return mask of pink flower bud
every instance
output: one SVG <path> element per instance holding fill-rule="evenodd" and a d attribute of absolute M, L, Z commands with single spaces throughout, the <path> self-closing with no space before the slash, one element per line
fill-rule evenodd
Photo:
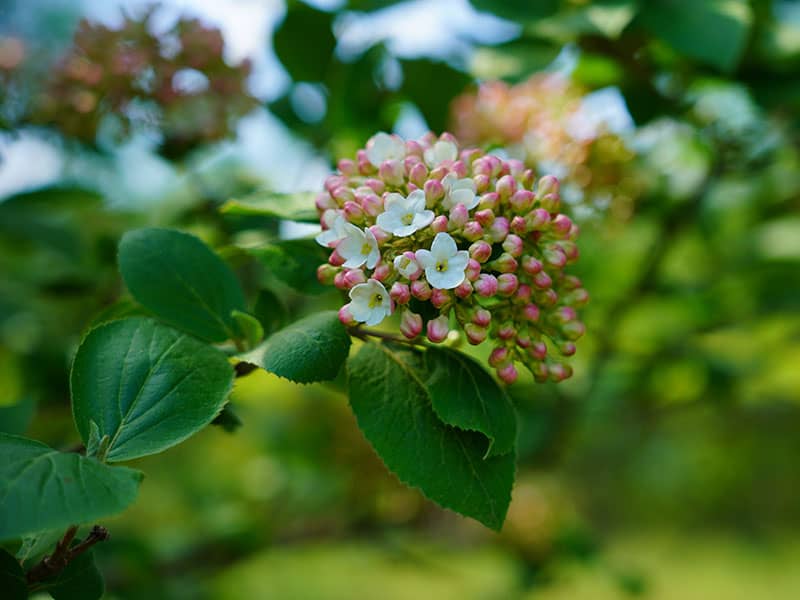
<path fill-rule="evenodd" d="M 379 179 L 369 178 L 364 182 L 364 186 L 365 185 L 373 190 L 379 196 L 383 194 L 385 190 L 385 186 L 384 182 Z"/>
<path fill-rule="evenodd" d="M 469 297 L 472 293 L 473 290 L 472 285 L 468 279 L 465 279 L 462 283 L 457 286 L 453 291 L 455 295 L 459 298 L 463 299 Z"/>
<path fill-rule="evenodd" d="M 487 328 L 490 324 L 492 319 L 490 311 L 486 309 L 482 308 L 478 308 L 474 313 L 472 317 L 472 323 L 480 327 Z"/>
<path fill-rule="evenodd" d="M 379 168 L 379 175 L 383 181 L 390 185 L 399 186 L 405 183 L 404 178 L 404 167 L 402 162 L 398 160 L 387 160 L 382 163 Z"/>
<path fill-rule="evenodd" d="M 510 359 L 510 352 L 508 348 L 504 346 L 499 346 L 494 348 L 490 354 L 488 360 L 489 366 L 496 367 L 509 361 Z"/>
<path fill-rule="evenodd" d="M 384 262 L 379 262 L 376 266 L 371 276 L 374 279 L 381 282 L 385 281 L 388 276 L 392 273 L 392 265 Z"/>
<path fill-rule="evenodd" d="M 556 194 L 548 194 L 538 199 L 541 207 L 546 210 L 550 213 L 555 213 L 559 210 L 560 206 L 560 196 Z"/>
<path fill-rule="evenodd" d="M 522 185 L 526 188 L 531 189 L 535 180 L 535 172 L 531 169 L 526 169 L 522 174 L 521 181 Z"/>
<path fill-rule="evenodd" d="M 384 210 L 383 201 L 380 197 L 373 193 L 368 194 L 370 195 L 363 195 L 360 199 L 361 206 L 366 214 L 375 217 Z"/>
<path fill-rule="evenodd" d="M 440 343 L 446 339 L 449 331 L 449 320 L 447 316 L 443 315 L 440 316 L 427 322 L 427 336 L 430 341 L 434 343 Z"/>
<path fill-rule="evenodd" d="M 431 228 L 435 233 L 445 232 L 448 230 L 449 224 L 448 218 L 444 215 L 440 215 L 435 218 L 431 224 Z"/>
<path fill-rule="evenodd" d="M 479 263 L 483 263 L 491 257 L 492 249 L 491 245 L 480 239 L 469 246 L 469 255 Z"/>
<path fill-rule="evenodd" d="M 327 177 L 324 183 L 324 186 L 327 191 L 332 193 L 336 189 L 340 187 L 346 187 L 348 182 L 347 178 L 343 176 L 339 175 L 332 175 Z"/>
<path fill-rule="evenodd" d="M 455 174 L 459 179 L 467 177 L 467 167 L 463 161 L 458 160 L 452 164 L 450 168 L 450 171 Z"/>
<path fill-rule="evenodd" d="M 444 188 L 441 182 L 437 180 L 427 180 L 424 185 L 424 190 L 426 198 L 426 207 L 431 208 L 443 198 L 445 194 Z"/>
<path fill-rule="evenodd" d="M 527 232 L 527 226 L 524 218 L 519 216 L 514 216 L 510 223 L 510 231 L 518 235 L 525 235 Z"/>
<path fill-rule="evenodd" d="M 354 201 L 346 201 L 343 206 L 345 219 L 353 223 L 359 223 L 363 221 L 364 217 L 364 212 L 362 208 Z"/>
<path fill-rule="evenodd" d="M 417 280 L 412 282 L 410 286 L 411 294 L 416 298 L 423 301 L 428 301 L 431 297 L 432 291 L 430 287 L 426 281 L 422 280 Z"/>
<path fill-rule="evenodd" d="M 567 240 L 559 242 L 559 246 L 567 257 L 567 264 L 571 264 L 577 261 L 580 255 L 578 247 L 576 243 L 570 240 Z"/>
<path fill-rule="evenodd" d="M 510 173 L 513 177 L 518 178 L 522 175 L 525 170 L 525 165 L 521 160 L 515 159 L 510 159 L 506 161 L 510 171 Z"/>
<path fill-rule="evenodd" d="M 416 260 L 414 252 L 406 251 L 402 255 L 395 258 L 394 263 L 395 269 L 403 276 L 412 281 L 418 279 L 423 272 L 422 268 Z"/>
<path fill-rule="evenodd" d="M 559 269 L 564 267 L 567 262 L 567 256 L 559 246 L 551 246 L 544 249 L 543 254 L 545 261 L 548 265 Z"/>
<path fill-rule="evenodd" d="M 561 326 L 561 330 L 562 334 L 570 340 L 577 340 L 585 334 L 586 328 L 584 324 L 580 321 L 571 321 Z"/>
<path fill-rule="evenodd" d="M 491 226 L 495 219 L 494 212 L 490 209 L 477 210 L 474 216 L 475 220 L 479 222 L 483 227 L 487 227 Z"/>
<path fill-rule="evenodd" d="M 580 307 L 584 306 L 588 303 L 589 299 L 589 295 L 587 291 L 583 288 L 579 288 L 572 291 L 565 295 L 563 299 L 565 303 L 573 306 Z"/>
<path fill-rule="evenodd" d="M 500 379 L 507 384 L 513 384 L 517 380 L 518 376 L 518 372 L 516 368 L 513 363 L 510 363 L 497 369 L 497 374 Z"/>
<path fill-rule="evenodd" d="M 355 200 L 355 196 L 352 190 L 349 187 L 341 186 L 334 189 L 331 193 L 332 198 L 337 201 L 338 205 L 342 205 L 348 202 L 352 202 Z"/>
<path fill-rule="evenodd" d="M 467 264 L 465 271 L 465 276 L 467 281 L 472 282 L 477 280 L 481 272 L 481 265 L 474 259 L 470 258 Z"/>
<path fill-rule="evenodd" d="M 336 275 L 337 278 L 341 274 L 343 277 L 344 289 L 349 289 L 361 283 L 365 283 L 367 279 L 361 269 L 348 269 Z"/>
<path fill-rule="evenodd" d="M 329 264 L 335 266 L 339 266 L 343 265 L 346 259 L 339 254 L 335 249 L 331 254 L 328 259 Z"/>
<path fill-rule="evenodd" d="M 531 280 L 535 287 L 542 289 L 549 289 L 552 285 L 552 280 L 548 274 L 544 271 L 540 271 L 533 276 Z"/>
<path fill-rule="evenodd" d="M 375 173 L 375 167 L 371 163 L 366 157 L 366 153 L 362 154 L 360 150 L 357 162 L 358 173 L 363 176 L 369 175 Z"/>
<path fill-rule="evenodd" d="M 431 179 L 440 180 L 444 178 L 448 174 L 449 170 L 446 166 L 441 165 L 431 170 L 429 176 Z"/>
<path fill-rule="evenodd" d="M 499 326 L 496 332 L 497 337 L 505 341 L 512 339 L 517 335 L 517 331 L 512 323 L 508 322 L 503 324 Z"/>
<path fill-rule="evenodd" d="M 462 234 L 464 238 L 470 241 L 475 241 L 479 239 L 483 236 L 483 229 L 479 223 L 475 221 L 468 221 L 464 226 Z"/>
<path fill-rule="evenodd" d="M 540 316 L 540 310 L 536 304 L 529 304 L 525 305 L 522 312 L 523 318 L 531 322 L 537 322 Z"/>
<path fill-rule="evenodd" d="M 434 288 L 432 291 L 430 299 L 431 303 L 437 308 L 441 308 L 452 301 L 452 297 L 449 291 L 444 289 Z"/>
<path fill-rule="evenodd" d="M 321 192 L 316 196 L 315 201 L 315 205 L 318 211 L 322 212 L 326 210 L 339 208 L 339 206 L 331 196 L 326 192 Z"/>
<path fill-rule="evenodd" d="M 479 194 L 484 194 L 489 189 L 491 180 L 489 176 L 481 174 L 477 174 L 473 179 L 475 183 L 476 187 L 476 192 Z"/>
<path fill-rule="evenodd" d="M 557 383 L 565 380 L 572 376 L 573 372 L 571 366 L 565 364 L 559 363 L 554 363 L 549 366 L 549 375 L 551 380 Z"/>
<path fill-rule="evenodd" d="M 532 256 L 527 255 L 522 257 L 522 261 L 521 263 L 523 270 L 527 273 L 531 275 L 535 275 L 541 271 L 543 266 L 539 260 Z"/>
<path fill-rule="evenodd" d="M 562 239 L 567 237 L 573 224 L 570 218 L 566 215 L 562 214 L 558 214 L 551 222 L 550 230 L 552 234 Z"/>
<path fill-rule="evenodd" d="M 449 220 L 449 227 L 452 229 L 457 229 L 462 227 L 469 221 L 469 214 L 468 210 L 464 204 L 458 203 L 450 209 Z"/>
<path fill-rule="evenodd" d="M 529 335 L 525 334 L 519 334 L 517 337 L 516 342 L 519 347 L 527 349 L 531 346 L 532 340 Z"/>
<path fill-rule="evenodd" d="M 413 165 L 409 171 L 409 180 L 419 187 L 421 188 L 425 185 L 428 173 L 427 167 L 421 162 L 417 162 L 417 163 Z"/>
<path fill-rule="evenodd" d="M 575 343 L 571 341 L 566 341 L 558 343 L 558 348 L 560 353 L 564 356 L 573 356 L 576 352 L 577 349 Z"/>
<path fill-rule="evenodd" d="M 416 156 L 422 158 L 424 153 L 424 149 L 416 140 L 410 140 L 406 142 L 406 154 Z"/>
<path fill-rule="evenodd" d="M 472 164 L 472 168 L 473 172 L 479 175 L 484 175 L 488 177 L 493 177 L 493 167 L 491 162 L 488 156 L 483 156 L 474 160 Z"/>
<path fill-rule="evenodd" d="M 518 267 L 518 261 L 507 252 L 503 252 L 498 258 L 491 262 L 491 267 L 495 270 L 501 273 L 511 273 L 516 271 Z"/>
<path fill-rule="evenodd" d="M 574 308 L 567 306 L 561 306 L 552 313 L 552 318 L 554 322 L 561 324 L 567 323 L 573 321 L 577 319 L 577 314 Z"/>
<path fill-rule="evenodd" d="M 357 172 L 357 166 L 354 160 L 347 159 L 340 159 L 337 164 L 338 171 L 347 176 L 354 176 Z"/>
<path fill-rule="evenodd" d="M 509 234 L 503 242 L 502 246 L 505 251 L 509 254 L 514 257 L 518 257 L 522 254 L 524 246 L 523 241 L 520 237 L 515 234 Z"/>
<path fill-rule="evenodd" d="M 499 206 L 500 202 L 499 195 L 495 192 L 489 192 L 482 195 L 479 201 L 478 208 L 482 210 L 485 209 L 492 210 L 496 210 Z"/>
<path fill-rule="evenodd" d="M 519 283 L 517 276 L 512 273 L 503 273 L 497 277 L 498 285 L 498 294 L 505 296 L 512 296 L 517 290 Z"/>
<path fill-rule="evenodd" d="M 526 284 L 521 284 L 518 288 L 515 297 L 516 302 L 527 303 L 531 301 L 532 291 L 531 287 Z"/>
<path fill-rule="evenodd" d="M 480 275 L 477 281 L 473 285 L 475 292 L 482 297 L 492 297 L 497 293 L 498 287 L 498 280 L 492 275 L 484 273 Z"/>
<path fill-rule="evenodd" d="M 378 244 L 381 245 L 385 243 L 391 239 L 391 234 L 382 229 L 376 225 L 373 225 L 368 228 L 375 238 Z"/>
<path fill-rule="evenodd" d="M 516 182 L 511 175 L 505 175 L 497 181 L 496 190 L 502 200 L 508 200 L 516 191 Z"/>
<path fill-rule="evenodd" d="M 528 212 L 534 204 L 535 196 L 533 192 L 526 190 L 518 190 L 513 194 L 509 200 L 509 203 L 513 210 L 519 214 L 524 214 Z"/>
<path fill-rule="evenodd" d="M 406 304 L 411 300 L 411 294 L 409 286 L 400 282 L 395 282 L 390 289 L 390 296 L 396 303 L 401 305 Z"/>
<path fill-rule="evenodd" d="M 324 285 L 330 285 L 334 283 L 334 279 L 338 272 L 337 268 L 329 264 L 321 264 L 317 269 L 317 278 L 320 283 Z"/>
<path fill-rule="evenodd" d="M 468 148 L 461 151 L 459 155 L 459 159 L 467 165 L 471 165 L 474 160 L 482 154 L 481 150 L 477 148 Z"/>
<path fill-rule="evenodd" d="M 527 351 L 530 356 L 535 359 L 540 361 L 545 359 L 547 355 L 547 348 L 546 344 L 542 341 L 535 341 L 530 346 Z"/>
<path fill-rule="evenodd" d="M 464 331 L 466 335 L 468 342 L 473 345 L 477 345 L 483 342 L 487 338 L 488 330 L 473 323 L 467 323 L 464 327 Z"/>
<path fill-rule="evenodd" d="M 537 198 L 549 194 L 559 194 L 560 185 L 558 180 L 555 176 L 547 175 L 538 180 L 536 192 Z"/>
<path fill-rule="evenodd" d="M 547 307 L 554 306 L 558 301 L 558 295 L 554 289 L 551 288 L 543 290 L 539 290 L 536 294 L 536 300 L 539 305 Z"/>
<path fill-rule="evenodd" d="M 341 323 L 346 326 L 353 326 L 358 323 L 350 312 L 350 303 L 347 303 L 339 309 L 338 313 L 338 317 Z"/>
<path fill-rule="evenodd" d="M 405 337 L 409 339 L 413 339 L 420 335 L 422 331 L 423 325 L 422 317 L 418 314 L 414 313 L 409 310 L 404 310 L 401 315 L 400 330 Z"/>
<path fill-rule="evenodd" d="M 505 217 L 497 217 L 494 221 L 489 229 L 489 233 L 493 242 L 501 242 L 505 239 L 509 232 L 509 220 Z"/>
<path fill-rule="evenodd" d="M 583 287 L 581 280 L 576 276 L 572 275 L 568 275 L 563 278 L 561 286 L 567 290 L 574 290 Z"/>
<path fill-rule="evenodd" d="M 535 381 L 539 382 L 543 382 L 547 380 L 549 374 L 549 370 L 547 365 L 543 362 L 539 362 L 534 364 L 529 367 L 534 377 Z"/>
<path fill-rule="evenodd" d="M 542 231 L 548 227 L 550 222 L 550 214 L 543 208 L 537 208 L 529 212 L 525 217 L 525 221 L 527 230 L 532 231 Z"/>

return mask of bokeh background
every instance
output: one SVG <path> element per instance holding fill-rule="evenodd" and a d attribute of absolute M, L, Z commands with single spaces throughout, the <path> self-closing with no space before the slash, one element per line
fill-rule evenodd
<path fill-rule="evenodd" d="M 351 156 L 376 130 L 395 131 L 408 138 L 442 130 L 560 177 L 566 209 L 582 227 L 577 270 L 593 299 L 583 313 L 589 333 L 578 344 L 574 378 L 557 385 L 523 381 L 511 388 L 520 416 L 518 481 L 505 527 L 499 535 L 433 505 L 388 474 L 356 428 L 340 383 L 300 387 L 260 372 L 238 380 L 232 399 L 242 426 L 209 429 L 167 453 L 135 463 L 148 474 L 135 507 L 107 524 L 114 536 L 96 552 L 111 598 L 448 599 L 786 599 L 800 597 L 800 134 L 800 3 L 784 0 L 510 0 L 326 1 L 234 0 L 166 0 L 157 5 L 131 0 L 1 0 L 0 5 L 0 428 L 66 448 L 77 442 L 69 410 L 68 367 L 82 332 L 95 321 L 130 309 L 115 266 L 115 243 L 125 230 L 148 224 L 181 227 L 206 239 L 237 267 L 267 329 L 337 299 L 320 291 L 300 256 L 288 286 L 239 250 L 267 239 L 308 236 L 308 226 L 218 211 L 226 200 L 258 190 L 293 192 L 316 190 L 340 157 Z"/>

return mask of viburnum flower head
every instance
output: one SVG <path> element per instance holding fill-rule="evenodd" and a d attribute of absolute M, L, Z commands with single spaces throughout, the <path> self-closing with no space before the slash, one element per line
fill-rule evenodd
<path fill-rule="evenodd" d="M 325 190 L 314 199 L 323 229 L 316 242 L 332 251 L 327 263 L 317 270 L 318 279 L 349 294 L 350 301 L 339 310 L 339 318 L 347 327 L 379 325 L 399 307 L 397 334 L 418 344 L 445 343 L 461 335 L 472 345 L 491 344 L 489 363 L 501 381 L 511 384 L 519 377 L 518 363 L 524 365 L 537 381 L 560 381 L 571 375 L 571 367 L 562 361 L 576 352 L 574 341 L 586 331 L 576 311 L 589 300 L 579 279 L 566 273 L 579 256 L 576 242 L 579 230 L 569 217 L 560 213 L 559 181 L 551 175 L 537 179 L 534 172 L 515 161 L 460 147 L 452 134 L 429 135 L 408 142 L 396 135 L 377 133 L 354 158 L 338 161 L 339 170 L 325 181 Z"/>

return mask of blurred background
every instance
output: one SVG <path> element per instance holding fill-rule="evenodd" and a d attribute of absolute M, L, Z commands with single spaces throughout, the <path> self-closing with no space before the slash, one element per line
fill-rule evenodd
<path fill-rule="evenodd" d="M 800 597 L 800 43 L 800 3 L 787 0 L 505 0 L 325 0 L 309 3 L 275 0 L 0 0 L 0 431 L 25 434 L 64 449 L 77 443 L 69 408 L 68 368 L 81 334 L 91 323 L 132 309 L 115 268 L 116 242 L 125 230 L 148 224 L 184 228 L 214 245 L 237 268 L 268 332 L 312 309 L 337 303 L 336 291 L 322 293 L 313 275 L 318 260 L 308 226 L 218 211 L 226 200 L 260 190 L 299 192 L 318 189 L 338 158 L 352 156 L 376 130 L 394 131 L 408 138 L 449 129 L 460 139 L 561 177 L 565 209 L 581 226 L 579 274 L 591 295 L 572 379 L 558 385 L 523 382 L 511 388 L 520 416 L 518 477 L 506 526 L 499 535 L 432 505 L 387 472 L 357 430 L 340 383 L 299 387 L 260 372 L 238 380 L 232 401 L 242 423 L 210 428 L 165 454 L 135 462 L 147 475 L 135 507 L 107 524 L 114 537 L 96 552 L 111 598 L 448 599 L 786 599 Z M 299 238 L 282 266 L 254 260 L 241 249 L 275 238 Z"/>

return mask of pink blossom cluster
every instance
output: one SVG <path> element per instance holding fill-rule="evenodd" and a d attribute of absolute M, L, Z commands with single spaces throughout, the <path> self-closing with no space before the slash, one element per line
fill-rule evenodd
<path fill-rule="evenodd" d="M 503 159 L 476 149 L 461 148 L 450 133 L 408 141 L 380 132 L 352 159 L 339 160 L 337 172 L 325 180 L 325 190 L 315 198 L 323 230 L 316 241 L 332 250 L 328 263 L 318 267 L 318 278 L 347 292 L 351 300 L 340 309 L 340 320 L 348 326 L 375 325 L 394 312 L 400 312 L 400 332 L 409 340 L 420 339 L 423 333 L 431 343 L 443 343 L 451 329 L 460 330 L 471 345 L 487 342 L 493 346 L 488 361 L 502 381 L 513 383 L 518 377 L 517 363 L 527 366 L 537 381 L 561 381 L 573 373 L 563 359 L 575 353 L 575 342 L 586 330 L 575 311 L 589 300 L 580 280 L 564 271 L 580 257 L 576 243 L 579 228 L 560 211 L 559 181 L 553 176 L 536 177 L 521 161 Z"/>

